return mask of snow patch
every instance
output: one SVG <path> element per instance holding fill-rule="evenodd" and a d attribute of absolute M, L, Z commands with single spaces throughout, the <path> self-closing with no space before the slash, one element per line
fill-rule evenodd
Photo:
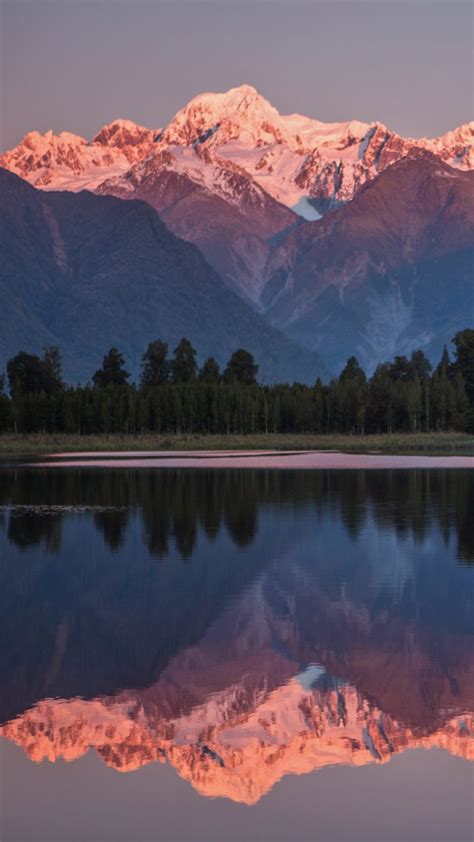
<path fill-rule="evenodd" d="M 303 196 L 296 204 L 292 206 L 291 210 L 292 210 L 307 221 L 315 221 L 321 219 L 322 215 L 312 206 L 307 197 Z"/>

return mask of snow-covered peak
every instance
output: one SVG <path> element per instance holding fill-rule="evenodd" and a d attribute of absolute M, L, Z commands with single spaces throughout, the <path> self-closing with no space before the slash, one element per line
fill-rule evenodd
<path fill-rule="evenodd" d="M 94 142 L 90 143 L 82 137 L 68 132 L 55 134 L 51 129 L 43 134 L 34 131 L 27 134 L 15 148 L 5 153 L 0 159 L 0 165 L 24 178 L 37 187 L 44 189 L 65 189 L 77 191 L 85 187 L 92 189 L 106 178 L 123 173 L 129 168 L 131 159 L 122 149 L 114 148 L 114 144 L 107 146 Z"/>
<path fill-rule="evenodd" d="M 197 96 L 176 114 L 163 133 L 162 142 L 168 145 L 188 145 L 205 144 L 209 148 L 238 142 L 242 147 L 254 149 L 279 144 L 300 154 L 309 154 L 315 147 L 329 145 L 341 148 L 364 138 L 373 125 L 356 121 L 325 123 L 299 114 L 281 115 L 274 106 L 253 87 L 246 84 L 222 93 L 205 93 Z"/>
<path fill-rule="evenodd" d="M 411 139 L 414 143 L 418 143 L 419 145 L 430 144 L 440 144 L 449 145 L 461 142 L 466 143 L 472 143 L 474 136 L 474 121 L 467 122 L 435 138 L 429 138 Z"/>
<path fill-rule="evenodd" d="M 431 151 L 453 166 L 459 167 L 463 169 L 470 169 L 474 168 L 474 121 L 470 121 L 436 138 L 432 139 L 423 138 L 417 141 L 411 141 L 421 147 Z"/>
<path fill-rule="evenodd" d="M 161 129 L 150 129 L 125 119 L 117 119 L 103 126 L 93 139 L 92 143 L 112 148 L 120 149 L 131 163 L 142 159 L 148 155 L 152 151 L 155 139 L 161 133 Z"/>
<path fill-rule="evenodd" d="M 272 109 L 270 104 L 254 87 L 248 84 L 243 85 L 232 88 L 225 92 L 205 92 L 196 96 L 182 109 L 177 113 L 179 114 L 201 108 L 208 110 L 216 115 L 222 116 L 236 113 L 237 112 L 245 113 L 249 108 L 256 107 L 262 109 L 271 109 L 277 114 L 276 109 Z"/>
<path fill-rule="evenodd" d="M 16 147 L 3 155 L 0 159 L 0 165 L 14 172 L 36 186 L 45 189 L 65 189 L 76 191 L 84 188 L 93 189 L 106 179 L 123 174 L 136 162 L 145 159 L 155 148 L 155 140 L 161 130 L 152 130 L 136 124 L 129 120 L 119 119 L 103 127 L 91 142 L 80 136 L 64 131 L 56 134 L 50 129 L 43 134 L 36 131 L 29 132 Z"/>
<path fill-rule="evenodd" d="M 87 140 L 81 136 L 65 131 L 55 134 L 51 128 L 42 134 L 37 131 L 31 131 L 25 135 L 16 149 L 23 147 L 31 150 L 39 154 L 42 151 L 46 151 L 52 147 L 57 148 L 67 145 L 78 147 L 83 146 L 87 144 Z"/>
<path fill-rule="evenodd" d="M 242 142 L 254 146 L 281 141 L 281 118 L 276 109 L 250 85 L 243 85 L 222 93 L 206 93 L 196 96 L 182 109 L 178 112 L 166 128 L 163 135 L 163 142 L 169 144 L 187 145 L 208 142 L 208 145 L 221 145 L 237 138 Z"/>

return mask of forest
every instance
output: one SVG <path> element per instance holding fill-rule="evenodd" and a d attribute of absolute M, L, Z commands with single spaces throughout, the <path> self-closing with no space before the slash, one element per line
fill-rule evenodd
<path fill-rule="evenodd" d="M 235 350 L 222 372 L 215 358 L 209 357 L 199 368 L 196 350 L 186 338 L 182 339 L 171 355 L 166 343 L 158 339 L 149 344 L 143 355 L 139 383 L 131 383 L 124 355 L 114 347 L 105 354 L 101 365 L 86 386 L 70 386 L 63 381 L 60 348 L 44 347 L 41 356 L 21 351 L 8 361 L 6 376 L 0 377 L 0 433 L 139 434 L 150 433 L 173 434 L 340 433 L 360 434 L 379 433 L 457 431 L 474 432 L 474 329 L 465 329 L 453 337 L 454 352 L 452 360 L 446 348 L 435 367 L 421 349 L 380 364 L 369 378 L 352 355 L 339 375 L 324 383 L 318 378 L 312 386 L 303 383 L 264 385 L 258 383 L 258 368 L 252 355 L 244 349 Z"/>

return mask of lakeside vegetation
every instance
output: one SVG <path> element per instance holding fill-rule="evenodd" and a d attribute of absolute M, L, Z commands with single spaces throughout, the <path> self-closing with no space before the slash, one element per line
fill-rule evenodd
<path fill-rule="evenodd" d="M 30 453 L 56 450 L 163 449 L 340 449 L 358 452 L 381 449 L 386 452 L 441 451 L 470 448 L 474 429 L 474 330 L 464 330 L 454 336 L 455 358 L 451 360 L 446 349 L 435 369 L 422 351 L 414 351 L 410 358 L 398 355 L 393 362 L 380 364 L 369 379 L 353 356 L 339 375 L 324 385 L 318 377 L 313 386 L 301 383 L 266 385 L 257 383 L 258 366 L 249 352 L 241 348 L 234 353 L 222 373 L 215 359 L 209 357 L 199 370 L 195 350 L 187 339 L 182 339 L 170 360 L 166 343 L 160 340 L 150 343 L 142 359 L 142 373 L 138 384 L 130 383 L 123 354 L 112 347 L 87 386 L 68 386 L 63 380 L 60 351 L 56 346 L 44 349 L 42 357 L 21 352 L 7 362 L 8 389 L 0 376 L 0 453 Z"/>
<path fill-rule="evenodd" d="M 21 457 L 63 453 L 131 451 L 230 451 L 234 450 L 301 451 L 326 451 L 337 450 L 350 453 L 432 454 L 439 453 L 458 455 L 474 455 L 474 435 L 458 432 L 440 432 L 436 433 L 413 433 L 357 435 L 323 434 L 319 435 L 305 434 L 207 435 L 194 434 L 188 435 L 162 435 L 142 434 L 133 436 L 118 434 L 84 436 L 67 434 L 0 434 L 0 457 Z"/>

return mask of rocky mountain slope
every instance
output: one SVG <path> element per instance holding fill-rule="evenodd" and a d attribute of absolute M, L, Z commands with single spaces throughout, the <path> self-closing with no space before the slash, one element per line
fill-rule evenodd
<path fill-rule="evenodd" d="M 159 152 L 136 165 L 123 176 L 107 179 L 95 191 L 102 195 L 114 195 L 123 199 L 138 198 L 147 201 L 176 235 L 197 245 L 208 261 L 228 284 L 253 302 L 258 300 L 260 289 L 259 283 L 271 252 L 273 238 L 292 228 L 300 218 L 288 208 L 274 199 L 253 180 L 241 166 L 209 154 L 208 150 L 175 147 Z"/>
<path fill-rule="evenodd" d="M 154 138 L 161 132 L 148 129 L 127 120 L 117 120 L 102 128 L 90 142 L 80 136 L 67 132 L 62 132 L 56 136 L 51 129 L 43 135 L 36 131 L 29 132 L 15 148 L 0 157 L 0 166 L 13 172 L 41 189 L 78 191 L 85 188 L 92 190 L 106 178 L 126 172 L 133 163 L 149 155 L 153 148 Z"/>
<path fill-rule="evenodd" d="M 3 327 L 0 338 L 0 359 L 3 367 L 10 356 L 21 350 L 38 352 L 43 345 L 58 344 L 63 351 L 67 379 L 87 381 L 111 345 L 117 345 L 125 354 L 132 373 L 138 374 L 140 358 L 149 341 L 160 336 L 174 347 L 182 336 L 189 336 L 202 357 L 212 354 L 223 364 L 237 347 L 247 347 L 257 358 L 263 379 L 314 378 L 321 368 L 313 354 L 304 355 L 291 341 L 263 321 L 246 303 L 228 289 L 195 247 L 174 236 L 160 220 L 155 211 L 144 202 L 124 202 L 109 196 L 101 197 L 85 191 L 79 194 L 38 191 L 5 169 L 0 171 L 1 254 L 0 289 L 3 305 Z"/>
<path fill-rule="evenodd" d="M 474 209 L 472 201 L 474 174 L 453 169 L 428 152 L 418 150 L 389 168 L 359 191 L 353 201 L 319 221 L 306 223 L 283 238 L 270 259 L 261 299 L 270 320 L 310 348 L 324 350 L 325 358 L 336 370 L 354 352 L 368 370 L 380 360 L 421 347 L 435 360 L 456 331 L 466 327 L 474 312 L 474 285 L 472 272 L 474 255 Z"/>

